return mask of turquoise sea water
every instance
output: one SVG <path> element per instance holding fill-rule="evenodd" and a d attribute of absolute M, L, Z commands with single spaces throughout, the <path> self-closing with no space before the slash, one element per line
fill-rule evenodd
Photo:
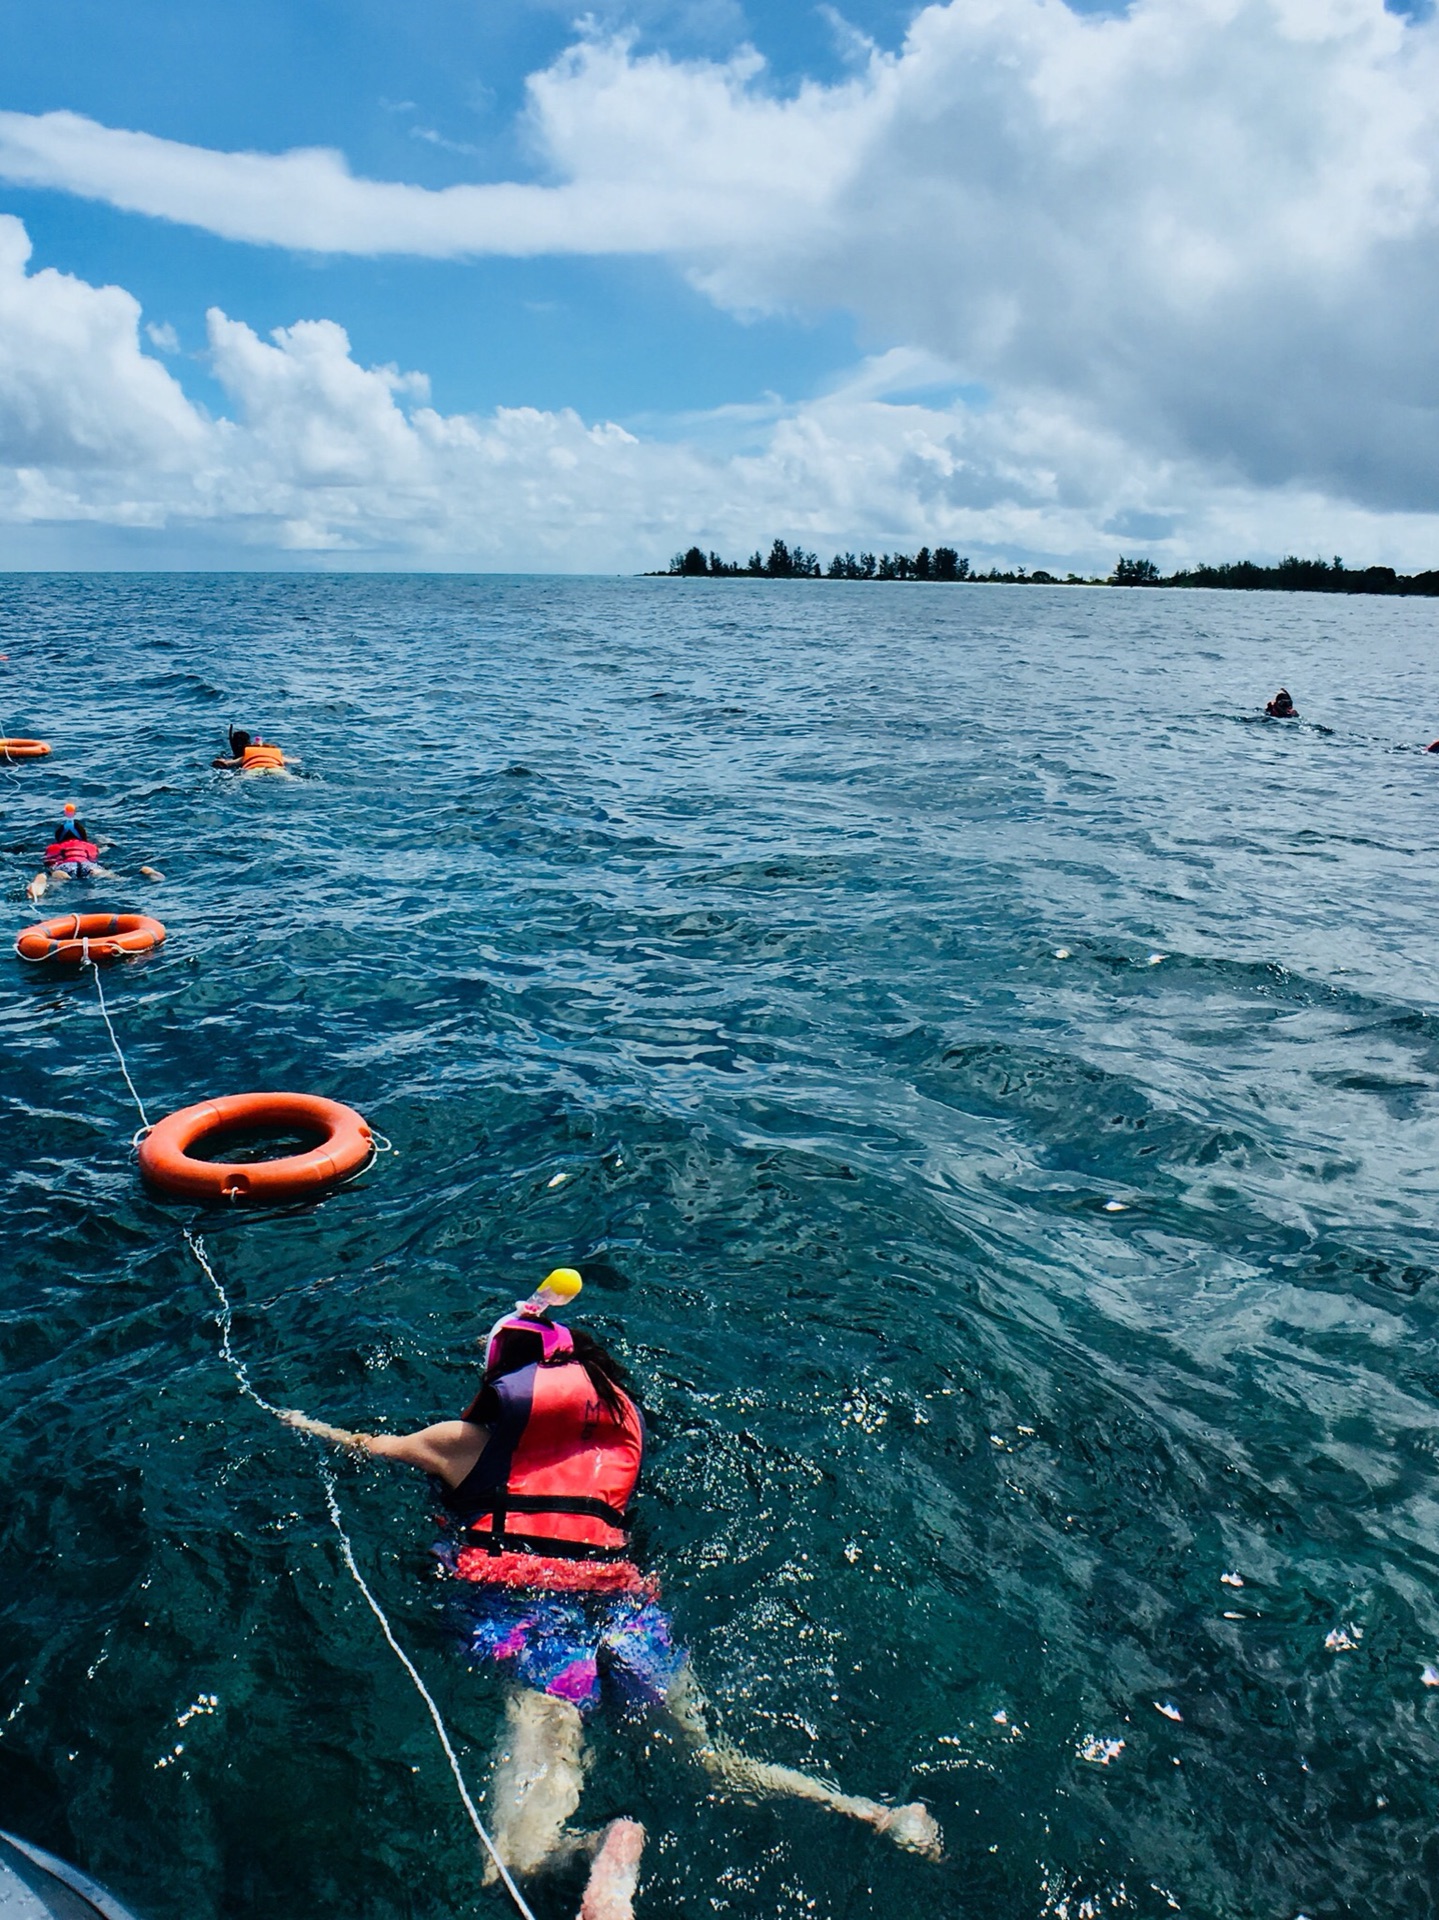
<path fill-rule="evenodd" d="M 346 1425 L 413 1425 L 458 1411 L 472 1393 L 477 1333 L 555 1263 L 586 1272 L 585 1315 L 634 1369 L 653 1423 L 642 1545 L 732 1738 L 868 1794 L 928 1798 L 947 1836 L 938 1867 L 810 1807 L 724 1801 L 666 1731 L 600 1720 L 585 1813 L 647 1823 L 644 1916 L 1089 1920 L 1094 1916 L 1410 1916 L 1436 1912 L 1439 1635 L 1436 850 L 1439 826 L 1439 607 L 1298 597 L 766 583 L 220 577 L 4 580 L 0 591 L 0 726 L 54 742 L 50 760 L 0 773 L 11 927 L 33 919 L 20 890 L 68 797 L 126 875 L 148 861 L 169 877 L 95 886 L 83 904 L 159 913 L 166 948 L 105 975 L 114 1026 L 152 1113 L 225 1090 L 316 1090 L 359 1106 L 398 1151 L 318 1207 L 206 1218 L 141 1190 L 129 1142 L 136 1123 L 89 981 L 5 962 L 0 981 L 0 1820 L 104 1878 L 148 1920 L 501 1915 L 421 1707 L 340 1565 L 311 1448 L 239 1398 L 182 1225 L 196 1222 L 237 1304 L 235 1341 L 264 1394 Z M 467 1671 L 449 1630 L 424 1486 L 397 1470 L 339 1465 L 340 1496 L 360 1562 L 431 1683 L 477 1785 L 503 1714 L 494 1679 Z M 228 719 L 279 739 L 303 761 L 295 781 L 211 773 Z M 535 1884 L 539 1920 L 574 1914 L 578 1879 Z M 1255 718 L 1282 679 L 1306 717 L 1286 727 Z"/>

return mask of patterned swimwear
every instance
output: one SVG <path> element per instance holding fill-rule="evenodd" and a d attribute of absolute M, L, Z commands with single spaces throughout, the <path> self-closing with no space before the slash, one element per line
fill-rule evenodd
<path fill-rule="evenodd" d="M 566 1700 L 589 1712 L 599 1702 L 602 1677 L 613 1682 L 627 1706 L 662 1705 L 685 1663 L 684 1651 L 675 1645 L 668 1616 L 653 1598 L 635 1594 L 537 1593 L 497 1587 L 470 1586 L 464 1597 L 466 1641 L 473 1659 L 494 1662 L 523 1685 Z"/>

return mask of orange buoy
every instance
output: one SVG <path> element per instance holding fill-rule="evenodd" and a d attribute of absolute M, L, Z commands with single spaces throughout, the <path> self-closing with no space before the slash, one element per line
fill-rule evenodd
<path fill-rule="evenodd" d="M 15 952 L 23 959 L 34 962 L 52 960 L 63 963 L 82 964 L 150 951 L 166 939 L 166 929 L 158 920 L 142 915 L 75 914 L 44 921 L 21 931 L 15 942 Z"/>
<path fill-rule="evenodd" d="M 34 759 L 49 755 L 51 751 L 49 743 L 34 739 L 0 737 L 0 759 Z"/>
<path fill-rule="evenodd" d="M 343 1104 L 320 1097 L 285 1093 L 255 1093 L 221 1097 L 179 1110 L 159 1122 L 139 1144 L 141 1173 L 153 1184 L 169 1192 L 200 1201 L 237 1200 L 289 1201 L 315 1196 L 354 1176 L 368 1164 L 375 1152 L 371 1130 L 360 1114 Z M 249 1163 L 210 1162 L 192 1156 L 192 1150 L 204 1140 L 226 1132 L 267 1130 L 320 1133 L 320 1143 L 310 1151 Z"/>

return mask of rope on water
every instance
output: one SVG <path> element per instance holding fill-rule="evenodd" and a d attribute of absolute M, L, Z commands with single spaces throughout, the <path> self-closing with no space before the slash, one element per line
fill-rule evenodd
<path fill-rule="evenodd" d="M 89 966 L 93 972 L 99 1006 L 124 1079 L 145 1128 L 151 1125 L 143 1103 L 131 1076 L 110 1016 L 103 991 L 101 968 L 90 957 L 86 941 L 82 957 L 82 966 Z"/>
<path fill-rule="evenodd" d="M 500 1854 L 479 1813 L 463 1775 L 449 1732 L 431 1692 L 396 1636 L 389 1619 L 359 1569 L 351 1541 L 343 1523 L 335 1482 L 327 1464 L 321 1459 L 319 1471 L 331 1523 L 338 1537 L 343 1563 L 380 1628 L 387 1643 L 405 1671 L 426 1708 L 468 1818 L 522 1920 L 536 1919 Z M 216 1294 L 220 1353 L 242 1395 L 271 1416 L 283 1421 L 284 1412 L 255 1388 L 245 1363 L 235 1351 L 232 1340 L 234 1308 L 208 1256 L 201 1236 L 186 1225 L 181 1231 L 189 1249 Z M 145 1128 L 151 1125 L 132 1078 L 105 1003 L 99 968 L 87 958 L 83 963 L 93 966 L 100 1006 L 123 1076 Z"/>
<path fill-rule="evenodd" d="M 414 1664 L 393 1633 L 391 1625 L 355 1562 L 351 1543 L 342 1523 L 334 1481 L 328 1467 L 322 1465 L 321 1470 L 331 1521 L 340 1539 L 342 1556 L 351 1575 L 375 1617 L 388 1644 L 408 1674 L 428 1712 L 452 1774 L 459 1797 L 475 1831 L 491 1859 L 522 1920 L 536 1920 L 497 1849 L 480 1816 L 469 1791 L 440 1711 Z"/>
<path fill-rule="evenodd" d="M 253 1385 L 245 1362 L 235 1353 L 232 1342 L 233 1310 L 227 1293 L 208 1258 L 202 1238 L 187 1225 L 182 1228 L 183 1236 L 193 1256 L 210 1283 L 217 1297 L 218 1309 L 215 1317 L 219 1335 L 220 1354 L 235 1379 L 241 1393 L 264 1411 L 278 1419 L 283 1419 L 283 1410 L 264 1397 Z"/>

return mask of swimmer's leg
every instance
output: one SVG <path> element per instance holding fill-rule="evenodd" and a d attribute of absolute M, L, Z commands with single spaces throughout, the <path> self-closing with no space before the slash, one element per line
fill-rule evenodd
<path fill-rule="evenodd" d="M 578 1807 L 583 1783 L 583 1721 L 575 1703 L 528 1688 L 513 1694 L 507 1702 L 508 1733 L 494 1769 L 489 1794 L 496 1848 L 510 1870 L 527 1875 L 572 1853 L 586 1843 L 568 1832 L 566 1824 Z M 484 1874 L 486 1885 L 498 1878 L 491 1862 Z"/>
<path fill-rule="evenodd" d="M 936 1861 L 942 1856 L 942 1834 L 930 1811 L 919 1801 L 900 1807 L 888 1807 L 863 1797 L 845 1794 L 834 1784 L 785 1766 L 754 1759 L 709 1728 L 708 1705 L 686 1665 L 666 1698 L 670 1712 L 693 1743 L 706 1770 L 726 1788 L 752 1795 L 781 1795 L 803 1799 L 858 1820 L 892 1839 L 897 1845 Z"/>
<path fill-rule="evenodd" d="M 601 1836 L 575 1833 L 566 1824 L 579 1806 L 585 1765 L 583 1723 L 577 1705 L 532 1689 L 522 1689 L 507 1702 L 508 1736 L 492 1777 L 490 1792 L 495 1844 L 508 1869 L 524 1876 L 561 1862 L 579 1852 L 596 1852 L 582 1903 L 580 1920 L 633 1920 L 633 1902 L 644 1839 L 644 1828 L 630 1819 L 614 1820 Z M 498 1877 L 491 1862 L 483 1874 L 486 1885 Z"/>
<path fill-rule="evenodd" d="M 30 900 L 37 902 L 43 897 L 49 886 L 52 877 L 47 871 L 41 871 L 34 876 L 27 885 L 26 892 Z"/>

